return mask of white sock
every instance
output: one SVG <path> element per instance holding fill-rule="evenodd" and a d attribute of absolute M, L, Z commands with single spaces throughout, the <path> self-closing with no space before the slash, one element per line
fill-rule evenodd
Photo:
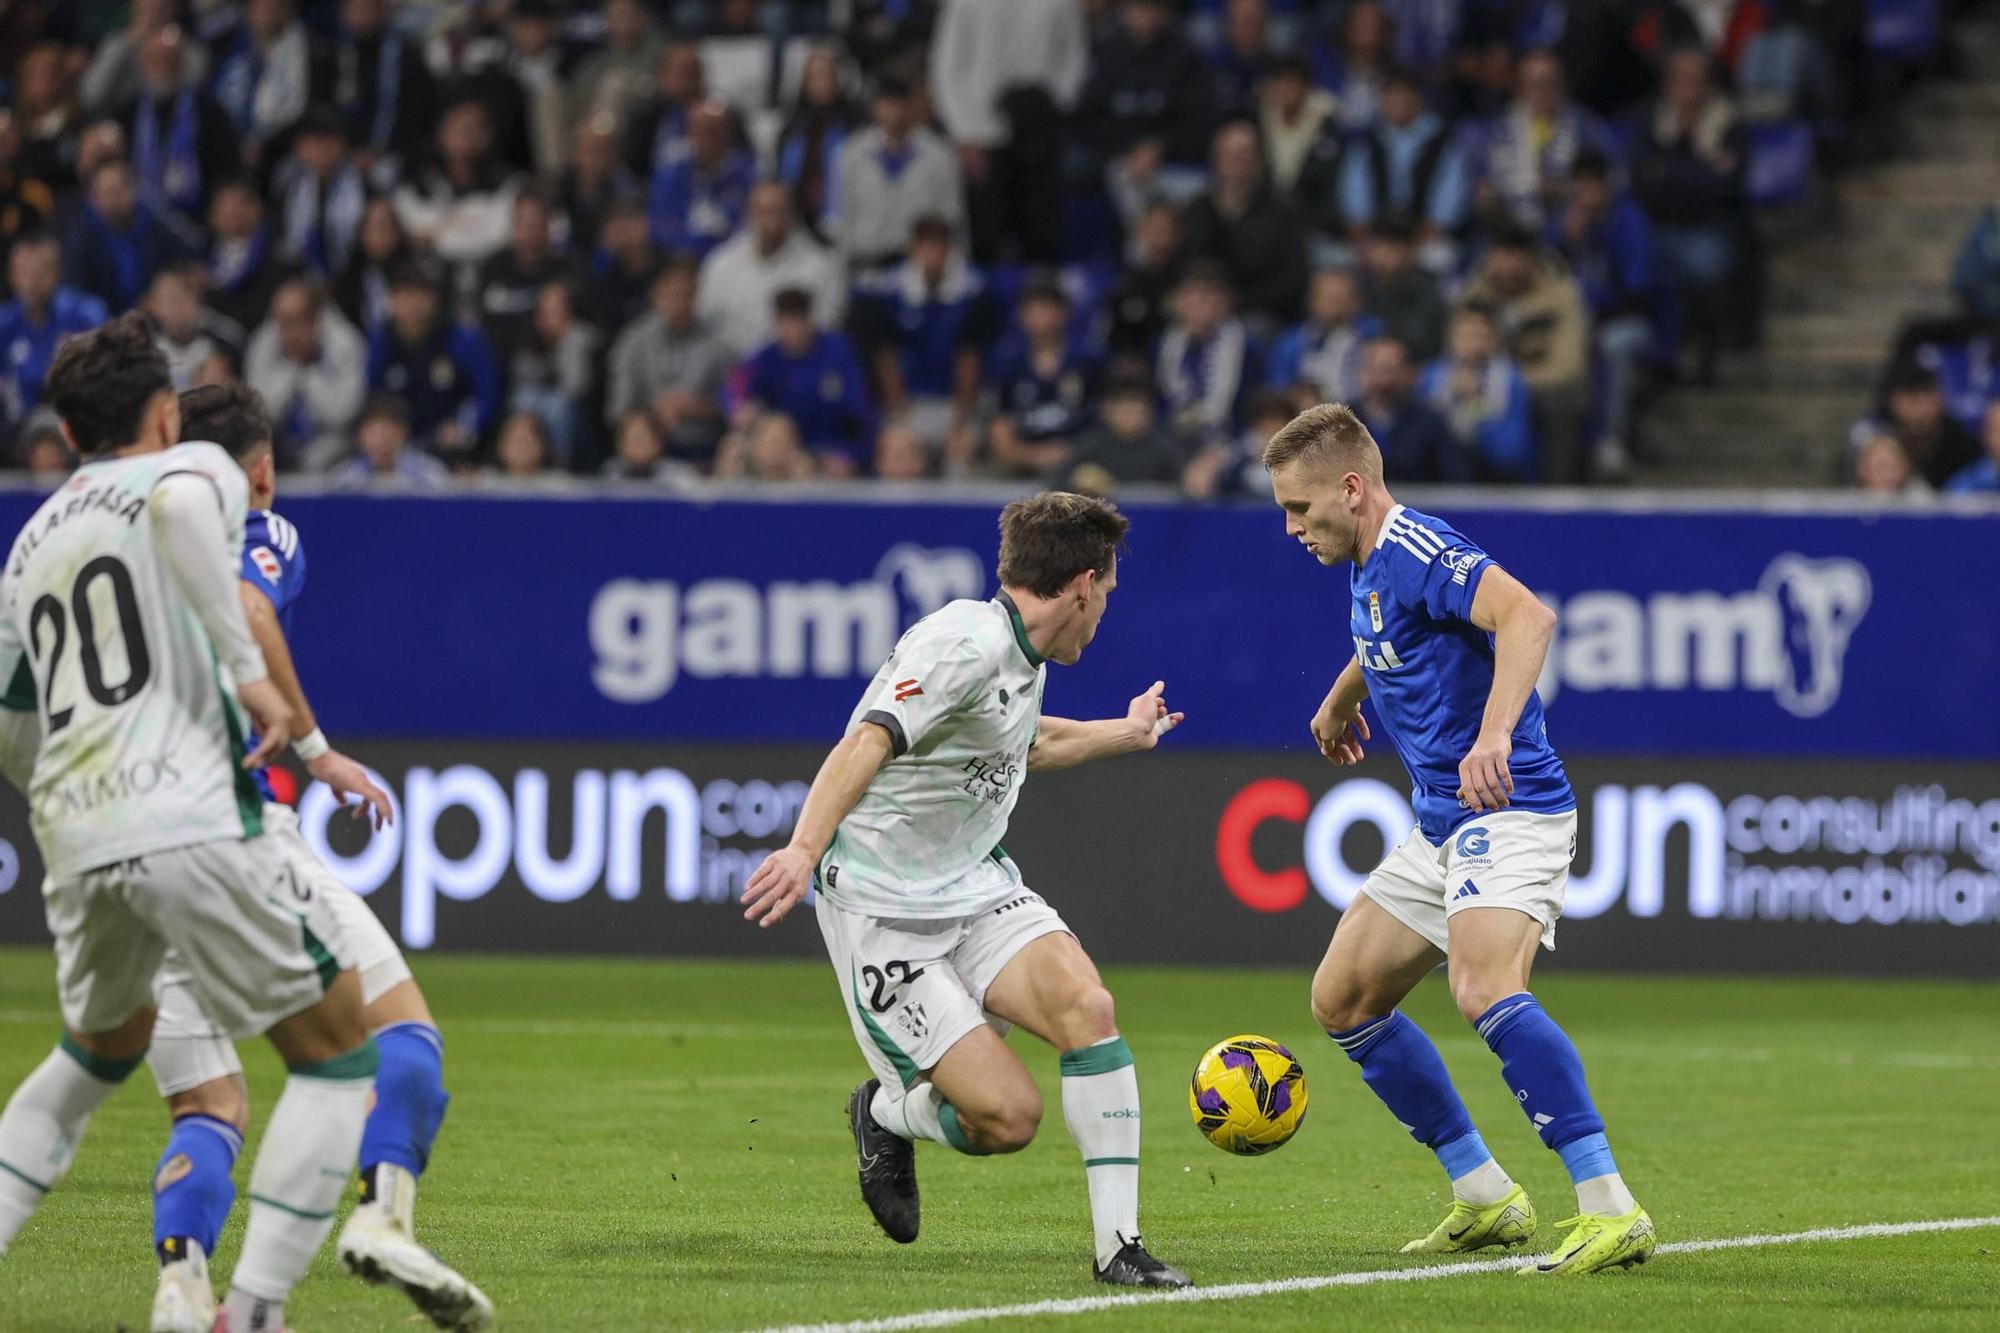
<path fill-rule="evenodd" d="M 1060 1059 L 1062 1099 L 1066 1122 L 1084 1157 L 1098 1266 L 1107 1265 L 1124 1245 L 1138 1236 L 1138 1160 L 1141 1135 L 1138 1084 L 1131 1054 L 1122 1037 L 1112 1037 L 1096 1044 L 1063 1053 Z"/>
<path fill-rule="evenodd" d="M 232 1277 L 232 1303 L 240 1296 L 280 1307 L 304 1274 L 326 1238 L 358 1150 L 372 1096 L 375 1053 L 372 1043 L 347 1055 L 314 1067 L 314 1074 L 292 1073 L 270 1117 L 251 1176 L 249 1221 L 242 1252 Z M 242 1333 L 242 1326 L 231 1323 L 231 1333 Z"/>
<path fill-rule="evenodd" d="M 892 1088 L 888 1083 L 880 1085 L 871 1102 L 871 1114 L 878 1124 L 892 1133 L 909 1140 L 924 1140 L 942 1143 L 951 1142 L 941 1118 L 948 1103 L 930 1082 L 922 1081 L 905 1090 Z"/>
<path fill-rule="evenodd" d="M 1454 1198 L 1480 1207 L 1500 1203 L 1515 1187 L 1515 1183 L 1493 1157 L 1489 1158 L 1478 1167 L 1451 1181 Z"/>
<path fill-rule="evenodd" d="M 284 1328 L 284 1302 L 267 1300 L 233 1288 L 223 1306 L 223 1317 L 219 1326 L 228 1333 L 281 1333 Z"/>
<path fill-rule="evenodd" d="M 1618 1173 L 1614 1172 L 1579 1182 L 1575 1185 L 1579 1212 L 1621 1216 L 1636 1208 L 1637 1202 Z"/>
<path fill-rule="evenodd" d="M 89 1055 L 66 1038 L 18 1087 L 0 1115 L 0 1254 L 4 1252 L 50 1190 L 66 1175 L 92 1113 L 116 1091 L 138 1061 L 105 1061 Z"/>

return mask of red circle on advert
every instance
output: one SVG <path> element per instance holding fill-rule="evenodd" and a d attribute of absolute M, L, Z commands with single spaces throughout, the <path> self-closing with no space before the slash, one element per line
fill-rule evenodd
<path fill-rule="evenodd" d="M 1303 823 L 1310 811 L 1311 799 L 1305 788 L 1294 781 L 1273 778 L 1256 781 L 1237 793 L 1227 804 L 1219 817 L 1215 845 L 1216 864 L 1230 893 L 1252 910 L 1268 914 L 1293 910 L 1305 900 L 1309 886 L 1306 872 L 1298 866 L 1268 872 L 1256 864 L 1251 851 L 1255 830 L 1268 819 L 1282 819 L 1295 824 Z"/>

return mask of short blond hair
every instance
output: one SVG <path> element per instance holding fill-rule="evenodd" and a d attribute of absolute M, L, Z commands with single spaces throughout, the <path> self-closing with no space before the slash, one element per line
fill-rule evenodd
<path fill-rule="evenodd" d="M 1351 471 L 1378 485 L 1383 481 L 1381 451 L 1363 422 L 1345 404 L 1327 403 L 1304 410 L 1271 437 L 1263 451 L 1263 464 L 1269 471 L 1297 462 L 1329 465 L 1341 476 Z"/>

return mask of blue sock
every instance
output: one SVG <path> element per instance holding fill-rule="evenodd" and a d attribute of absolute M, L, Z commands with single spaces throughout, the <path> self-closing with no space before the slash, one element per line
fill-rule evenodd
<path fill-rule="evenodd" d="M 1454 1181 L 1493 1157 L 1477 1133 L 1433 1043 L 1419 1027 L 1395 1010 L 1390 1015 L 1329 1035 L 1360 1068 L 1365 1082 L 1416 1140 L 1431 1149 Z"/>
<path fill-rule="evenodd" d="M 204 1254 L 212 1256 L 235 1197 L 232 1170 L 243 1145 L 242 1134 L 227 1122 L 203 1115 L 189 1115 L 175 1119 L 169 1140 L 154 1173 L 154 1235 L 156 1251 L 162 1264 L 187 1257 L 186 1241 L 199 1244 Z"/>
<path fill-rule="evenodd" d="M 1475 1027 L 1501 1061 L 1503 1076 L 1546 1146 L 1562 1155 L 1575 1180 L 1615 1172 L 1603 1134 L 1605 1127 L 1588 1090 L 1581 1058 L 1571 1040 L 1526 991 L 1499 1000 L 1477 1019 Z M 1595 1139 L 1596 1150 L 1571 1147 Z M 1577 1169 L 1590 1169 L 1591 1176 L 1576 1176 Z"/>
<path fill-rule="evenodd" d="M 392 1163 L 420 1176 L 425 1168 L 450 1098 L 442 1086 L 443 1042 L 436 1028 L 422 1023 L 402 1023 L 374 1033 L 380 1063 L 375 1076 L 376 1105 L 367 1119 L 359 1154 L 364 1202 L 373 1198 L 375 1166 Z"/>

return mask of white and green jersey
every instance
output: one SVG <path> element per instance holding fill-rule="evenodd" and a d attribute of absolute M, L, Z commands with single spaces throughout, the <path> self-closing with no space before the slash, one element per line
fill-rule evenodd
<path fill-rule="evenodd" d="M 894 753 L 840 826 L 820 866 L 819 890 L 844 910 L 884 918 L 933 918 L 972 915 L 1015 888 L 1013 879 L 992 872 L 1039 726 L 1046 667 L 1030 643 L 1017 610 L 1005 593 L 991 601 L 955 600 L 910 628 L 874 677 L 848 723 L 877 722 L 892 736 Z"/>
<path fill-rule="evenodd" d="M 40 507 L 16 538 L 0 581 L 0 706 L 39 713 L 41 738 L 27 792 L 34 832 L 51 877 L 59 880 L 144 853 L 261 833 L 261 805 L 249 774 L 242 769 L 244 726 L 228 679 L 198 618 L 161 560 L 147 506 L 156 485 L 173 474 L 195 473 L 214 485 L 237 565 L 248 498 L 247 477 L 221 447 L 189 442 L 165 450 L 87 463 Z"/>

